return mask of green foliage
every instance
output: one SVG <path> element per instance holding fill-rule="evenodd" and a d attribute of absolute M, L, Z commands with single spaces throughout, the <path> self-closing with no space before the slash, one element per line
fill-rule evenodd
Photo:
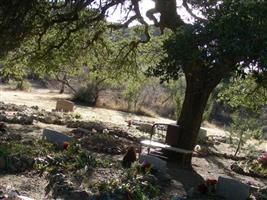
<path fill-rule="evenodd" d="M 93 167 L 96 167 L 97 163 L 94 157 L 87 151 L 83 150 L 78 146 L 75 144 L 71 143 L 68 147 L 68 149 L 64 151 L 59 151 L 55 152 L 51 155 L 49 160 L 44 162 L 40 161 L 35 164 L 35 168 L 42 171 L 47 171 L 52 173 L 61 170 L 71 171 L 81 169 L 88 168 L 88 170 Z M 89 171 L 85 171 L 86 174 Z"/>
<path fill-rule="evenodd" d="M 265 163 L 265 165 L 256 161 L 248 163 L 247 164 L 247 168 L 249 168 L 249 170 L 257 173 L 258 174 L 266 176 L 267 174 L 267 167 Z"/>
<path fill-rule="evenodd" d="M 77 102 L 84 103 L 91 106 L 95 106 L 97 101 L 99 91 L 96 90 L 94 83 L 88 83 L 87 85 L 80 88 L 78 90 L 74 95 L 73 98 L 73 100 Z"/>
<path fill-rule="evenodd" d="M 0 150 L 0 156 L 3 156 L 5 158 L 16 156 L 20 157 L 21 156 L 25 156 L 36 160 L 34 168 L 43 171 L 53 172 L 60 169 L 65 170 L 73 170 L 82 169 L 86 167 L 88 168 L 97 166 L 97 162 L 91 154 L 84 150 L 83 150 L 76 145 L 70 144 L 68 149 L 63 151 L 52 144 L 42 140 L 41 140 L 31 145 L 26 145 L 22 143 L 18 142 L 9 142 L 1 145 Z M 98 163 L 101 164 L 102 161 Z"/>
<path fill-rule="evenodd" d="M 83 116 L 79 113 L 74 113 L 73 112 L 72 117 L 76 119 L 81 119 L 82 117 Z"/>
<path fill-rule="evenodd" d="M 234 154 L 237 155 L 238 153 L 246 143 L 248 140 L 255 139 L 261 139 L 262 132 L 261 131 L 259 128 L 258 122 L 253 118 L 242 116 L 235 116 L 233 119 L 233 121 L 229 129 L 230 135 L 230 141 L 235 147 L 236 145 L 236 150 Z"/>
<path fill-rule="evenodd" d="M 10 142 L 2 144 L 1 145 L 0 149 L 1 155 L 9 156 L 16 155 L 24 155 L 32 157 L 35 157 L 45 155 L 52 152 L 56 151 L 56 150 L 53 145 L 47 142 L 43 141 L 38 141 L 34 146 L 38 146 L 38 148 L 32 148 L 34 147 L 30 145 L 25 145 L 20 142 L 15 141 L 11 141 L 13 142 Z"/>
<path fill-rule="evenodd" d="M 97 199 L 100 199 L 108 196 L 112 198 L 112 197 L 120 199 L 125 199 L 142 200 L 146 200 L 151 199 L 155 197 L 159 194 L 159 189 L 157 186 L 153 186 L 152 183 L 146 181 L 142 181 L 142 179 L 147 175 L 140 174 L 140 167 L 137 163 L 129 169 L 122 173 L 120 177 L 117 179 L 111 179 L 97 183 L 93 185 L 91 185 L 92 189 L 93 189 L 99 192 L 98 193 Z"/>
<path fill-rule="evenodd" d="M 137 111 L 137 105 L 142 92 L 141 89 L 143 85 L 144 87 L 144 83 L 141 79 L 140 81 L 130 80 L 127 85 L 125 90 L 123 94 L 124 99 L 127 103 L 127 110 L 130 111 Z"/>
<path fill-rule="evenodd" d="M 203 94 L 201 98 L 211 93 L 212 89 L 224 78 L 253 76 L 257 83 L 262 85 L 266 82 L 267 66 L 266 60 L 267 44 L 265 41 L 267 40 L 267 19 L 266 15 L 267 11 L 267 6 L 264 2 L 248 1 L 214 1 L 210 2 L 198 1 L 189 1 L 202 11 L 205 19 L 201 20 L 197 20 L 192 24 L 185 24 L 181 26 L 165 41 L 163 45 L 165 52 L 168 56 L 164 57 L 157 66 L 149 68 L 148 73 L 161 78 L 162 81 L 175 80 L 179 79 L 181 72 L 185 73 L 187 84 L 193 87 L 187 92 L 193 96 Z M 255 102 L 250 94 L 249 100 L 252 104 Z M 211 109 L 207 106 L 207 116 Z M 203 117 L 208 119 L 208 116 Z M 250 107 L 256 107 L 251 105 Z"/>
<path fill-rule="evenodd" d="M 133 190 L 132 195 L 132 199 L 135 200 L 148 200 L 148 199 L 143 192 L 140 187 L 141 186 L 136 186 Z"/>
<path fill-rule="evenodd" d="M 31 85 L 29 81 L 25 80 L 22 79 L 22 80 L 17 81 L 16 89 L 18 89 L 24 91 L 30 91 L 31 87 Z"/>
<path fill-rule="evenodd" d="M 249 76 L 248 78 L 244 80 L 240 78 L 233 79 L 231 82 L 222 89 L 218 96 L 220 101 L 235 110 L 241 109 L 245 110 L 244 109 L 248 112 L 256 114 L 260 114 L 262 112 L 262 108 L 267 105 L 267 95 L 266 88 L 262 86 L 258 85 L 253 77 Z"/>
<path fill-rule="evenodd" d="M 144 114 L 150 116 L 154 116 L 153 112 L 149 111 L 151 104 L 154 98 L 158 99 L 155 93 L 153 92 L 157 89 L 160 89 L 161 87 L 158 83 L 158 79 L 147 77 L 141 72 L 140 72 L 136 75 L 138 76 L 129 77 L 127 81 L 126 79 L 122 88 L 123 90 L 123 100 L 126 102 L 127 106 L 127 111 L 134 112 L 138 114 Z M 154 103 L 159 103 L 157 102 L 153 102 Z M 148 109 L 145 108 L 149 107 Z"/>
<path fill-rule="evenodd" d="M 267 174 L 267 152 L 260 154 L 257 155 L 256 159 L 252 159 L 244 161 L 239 162 L 238 165 L 246 171 L 255 173 L 262 176 L 266 176 Z"/>
<path fill-rule="evenodd" d="M 2 62 L 6 73 L 20 73 L 30 68 L 30 73 L 33 72 L 42 76 L 60 77 L 61 74 L 66 74 L 68 78 L 77 76 L 84 73 L 82 69 L 86 63 L 91 64 L 88 61 L 88 57 L 93 55 L 94 50 L 99 48 L 99 46 L 94 48 L 88 44 L 96 37 L 100 37 L 100 33 L 104 31 L 105 27 L 101 22 L 90 28 L 91 31 L 88 30 L 84 23 L 85 18 L 88 17 L 89 11 L 79 13 L 79 22 L 70 22 L 67 26 L 60 23 L 48 28 L 41 37 L 37 36 L 32 37 L 24 41 L 18 50 L 14 52 L 9 52 L 9 53 Z M 69 34 L 69 30 L 72 26 L 74 28 L 79 25 L 79 28 L 71 34 Z M 89 46 L 92 47 L 88 50 Z"/>
<path fill-rule="evenodd" d="M 251 134 L 253 138 L 254 139 L 259 141 L 263 139 L 263 133 L 261 128 L 258 127 L 253 130 L 251 130 Z"/>
<path fill-rule="evenodd" d="M 143 77 L 139 79 L 145 69 L 149 66 L 153 65 L 158 62 L 163 55 L 161 48 L 162 42 L 165 36 L 150 39 L 151 43 L 134 48 L 129 45 L 130 41 L 137 39 L 136 34 L 141 32 L 142 27 L 135 27 L 121 30 L 110 33 L 107 28 L 107 23 L 101 21 L 94 30 L 91 26 L 88 32 L 88 27 L 84 27 L 72 33 L 68 38 L 68 40 L 57 48 L 49 49 L 51 45 L 62 39 L 61 30 L 61 25 L 51 27 L 43 36 L 40 44 L 36 47 L 39 37 L 34 37 L 24 42 L 19 51 L 9 53 L 9 56 L 4 60 L 4 64 L 6 73 L 13 73 L 10 66 L 19 66 L 18 72 L 24 69 L 25 73 L 19 76 L 24 76 L 28 73 L 26 69 L 31 68 L 30 73 L 34 72 L 43 77 L 45 76 L 55 78 L 66 86 L 71 88 L 74 94 L 74 100 L 85 103 L 89 105 L 95 105 L 100 91 L 106 90 L 107 86 L 111 87 L 121 85 L 126 85 L 125 98 L 127 100 L 129 109 L 138 110 L 137 106 L 137 102 L 140 95 L 140 87 L 143 86 Z M 81 17 L 81 24 L 87 16 L 80 13 Z M 141 80 L 137 85 L 137 81 Z"/>
<path fill-rule="evenodd" d="M 265 73 L 259 73 L 259 68 L 264 71 L 266 71 L 266 66 L 263 58 L 266 56 L 264 52 L 267 48 L 265 43 L 266 39 L 267 23 L 263 13 L 266 13 L 267 8 L 265 4 L 255 2 L 248 5 L 230 1 L 226 1 L 221 4 L 219 9 L 214 9 L 215 16 L 204 23 L 200 24 L 201 22 L 190 25 L 187 24 L 178 29 L 170 38 L 164 42 L 164 47 L 168 55 L 169 56 L 162 60 L 158 67 L 154 69 L 151 69 L 151 73 L 157 76 L 161 76 L 163 80 L 174 79 L 178 79 L 180 70 L 186 72 L 192 69 L 197 70 L 200 66 L 203 73 L 208 73 L 210 68 L 221 70 L 221 65 L 225 64 L 224 68 L 231 67 L 229 70 L 244 74 L 247 68 L 250 68 L 250 73 L 254 73 L 256 77 L 264 76 Z M 256 37 L 254 36 L 257 35 L 258 39 L 257 41 L 249 40 Z M 223 73 L 223 71 L 214 71 L 213 73 Z M 249 65 L 257 65 L 257 69 Z M 258 26 L 259 23 L 265 24 L 261 26 Z M 258 8 L 259 10 L 255 12 Z"/>
<path fill-rule="evenodd" d="M 5 166 L 6 170 L 9 170 L 19 172 L 33 167 L 34 161 L 38 157 L 47 155 L 51 153 L 57 152 L 53 145 L 44 141 L 38 141 L 37 143 L 33 143 L 33 145 L 26 145 L 20 142 L 16 141 L 10 141 L 12 142 L 2 143 L 0 147 L 0 157 L 5 160 Z M 12 167 L 14 163 L 14 158 L 16 161 L 19 160 L 25 164 L 24 167 L 14 169 L 14 167 Z"/>
<path fill-rule="evenodd" d="M 167 117 L 170 117 L 168 118 L 178 119 L 179 116 L 182 108 L 182 105 L 184 98 L 186 84 L 185 81 L 185 77 L 180 74 L 178 80 L 169 80 L 168 82 L 164 82 L 163 84 L 160 85 L 162 86 L 169 96 L 165 99 L 163 103 L 169 102 L 174 104 L 174 113 Z"/>
<path fill-rule="evenodd" d="M 34 29 L 37 28 L 36 26 L 41 24 L 41 20 L 43 20 L 47 10 L 48 2 L 46 1 L 39 1 L 31 0 L 27 1 L 13 0 L 15 1 L 2 2 L 0 5 L 1 20 L 0 25 L 0 29 L 2 30 L 0 34 L 1 41 L 0 42 L 0 59 L 4 57 L 9 52 L 20 46 L 20 45 L 25 38 L 30 37 L 35 33 Z"/>
<path fill-rule="evenodd" d="M 254 138 L 254 139 L 261 140 L 263 134 L 261 130 L 261 126 L 260 122 L 259 117 L 262 113 L 262 108 L 267 105 L 267 95 L 266 90 L 263 85 L 258 85 L 253 77 L 249 76 L 246 79 L 238 78 L 232 80 L 222 88 L 218 95 L 219 101 L 223 103 L 226 106 L 230 107 L 236 114 L 233 118 L 233 123 L 231 127 L 232 130 L 239 139 L 241 148 L 246 141 L 246 140 Z"/>

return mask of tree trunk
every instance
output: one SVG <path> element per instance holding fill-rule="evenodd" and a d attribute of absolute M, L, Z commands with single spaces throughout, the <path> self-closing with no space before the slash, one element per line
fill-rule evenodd
<path fill-rule="evenodd" d="M 65 85 L 67 81 L 67 76 L 65 73 L 63 79 L 61 86 L 61 88 L 59 93 L 62 94 L 64 93 L 65 89 Z"/>
<path fill-rule="evenodd" d="M 240 134 L 238 145 L 236 150 L 234 156 L 238 156 L 237 155 L 240 149 L 241 145 L 241 144 L 243 141 L 242 142 L 243 138 L 243 132 L 241 133 Z"/>
<path fill-rule="evenodd" d="M 177 147 L 189 150 L 193 150 L 195 145 L 202 120 L 202 117 L 209 97 L 212 91 L 220 81 L 220 79 L 209 82 L 207 77 L 203 78 L 200 74 L 194 76 L 191 74 L 186 74 L 186 87 L 185 96 L 180 115 L 177 124 L 180 126 L 179 131 L 179 138 L 177 142 Z M 192 154 L 188 160 L 187 158 L 186 164 L 182 156 L 177 156 L 176 161 L 178 160 L 178 163 L 182 163 L 187 166 L 191 166 L 191 162 Z"/>
<path fill-rule="evenodd" d="M 61 88 L 59 93 L 62 94 L 65 92 L 65 83 L 61 83 Z"/>

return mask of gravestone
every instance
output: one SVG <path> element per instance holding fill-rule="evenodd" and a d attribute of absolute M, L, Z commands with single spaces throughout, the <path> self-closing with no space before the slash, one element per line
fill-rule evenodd
<path fill-rule="evenodd" d="M 63 146 L 64 142 L 71 142 L 72 140 L 72 138 L 62 133 L 49 129 L 44 129 L 43 132 L 42 139 L 46 140 L 54 144 L 61 146 Z"/>
<path fill-rule="evenodd" d="M 202 128 L 200 128 L 199 131 L 198 135 L 197 142 L 201 142 L 206 141 L 207 137 L 207 130 L 206 130 Z"/>
<path fill-rule="evenodd" d="M 167 170 L 167 165 L 166 161 L 163 160 L 154 156 L 148 155 L 142 155 L 142 153 L 139 157 L 139 159 L 141 162 L 145 161 L 149 163 L 153 166 L 154 169 L 158 169 L 157 170 L 165 173 Z"/>
<path fill-rule="evenodd" d="M 218 179 L 217 190 L 217 194 L 223 197 L 227 200 L 247 200 L 250 194 L 250 186 L 239 181 L 232 179 L 224 177 L 219 177 Z"/>
<path fill-rule="evenodd" d="M 58 100 L 56 104 L 56 111 L 71 112 L 75 111 L 74 110 L 74 103 L 70 101 L 66 100 Z"/>

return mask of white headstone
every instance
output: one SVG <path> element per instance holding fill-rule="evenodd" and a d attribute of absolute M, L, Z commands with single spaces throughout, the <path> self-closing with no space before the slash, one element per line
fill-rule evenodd
<path fill-rule="evenodd" d="M 166 161 L 163 160 L 154 156 L 148 155 L 142 155 L 142 153 L 139 157 L 139 159 L 141 162 L 145 161 L 149 163 L 154 167 L 152 168 L 159 170 L 157 171 L 166 172 L 167 170 L 167 165 Z"/>

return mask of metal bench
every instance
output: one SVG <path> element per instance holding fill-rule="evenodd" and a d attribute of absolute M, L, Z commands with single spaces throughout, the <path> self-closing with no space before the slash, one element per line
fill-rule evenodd
<path fill-rule="evenodd" d="M 147 147 L 147 153 L 150 154 L 150 149 L 160 149 L 166 152 L 166 151 L 169 152 L 178 153 L 182 155 L 182 164 L 186 162 L 188 158 L 190 158 L 193 151 L 188 150 L 180 148 L 173 146 L 177 141 L 179 137 L 177 132 L 173 133 L 169 133 L 172 131 L 173 132 L 172 128 L 174 127 L 179 128 L 179 125 L 173 125 L 161 123 L 154 123 L 152 127 L 149 140 L 142 140 L 141 143 L 141 150 L 143 146 Z M 153 136 L 154 136 L 157 135 L 158 137 L 158 141 L 154 140 L 153 141 Z M 170 135 L 173 134 L 172 136 Z"/>

